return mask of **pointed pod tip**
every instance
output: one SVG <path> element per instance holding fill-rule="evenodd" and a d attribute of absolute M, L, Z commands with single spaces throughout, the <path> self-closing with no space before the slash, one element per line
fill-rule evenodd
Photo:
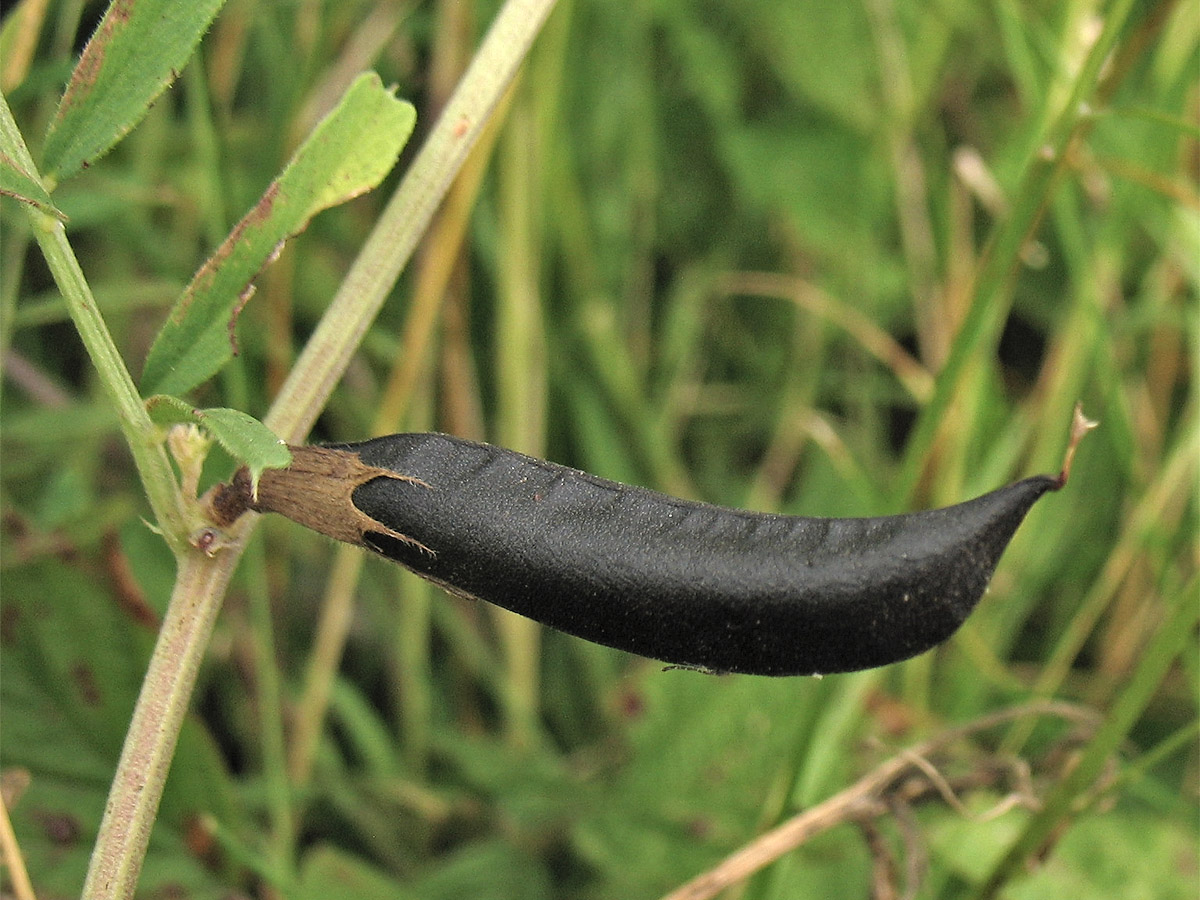
<path fill-rule="evenodd" d="M 1056 481 L 1055 490 L 1061 489 L 1068 481 L 1072 464 L 1078 444 L 1087 433 L 1099 425 L 1099 421 L 1089 419 L 1083 414 L 1081 402 L 1077 402 L 1074 408 L 1072 423 L 1067 447 L 1064 456 L 1062 467 Z"/>

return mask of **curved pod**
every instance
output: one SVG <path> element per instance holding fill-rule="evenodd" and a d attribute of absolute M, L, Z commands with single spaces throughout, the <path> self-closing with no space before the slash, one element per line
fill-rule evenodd
<path fill-rule="evenodd" d="M 785 675 L 843 672 L 879 666 L 912 657 L 946 640 L 980 600 L 1000 556 L 1034 501 L 1065 483 L 1065 476 L 1034 476 L 953 507 L 886 517 L 822 518 L 761 514 L 688 501 L 617 483 L 501 448 L 440 434 L 419 433 L 326 447 L 294 447 L 291 468 L 263 472 L 252 508 L 281 513 L 325 534 L 368 548 L 463 596 L 485 600 L 573 635 L 668 663 L 720 672 Z M 247 478 L 240 474 L 240 495 L 249 497 Z"/>

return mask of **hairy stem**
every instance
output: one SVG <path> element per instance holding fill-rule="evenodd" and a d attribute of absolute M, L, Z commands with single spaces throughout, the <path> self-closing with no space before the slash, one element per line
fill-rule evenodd
<path fill-rule="evenodd" d="M 212 631 L 233 566 L 226 561 L 237 554 L 224 554 L 215 560 L 193 551 L 181 560 L 174 589 L 124 743 L 82 894 L 89 900 L 106 900 L 133 896 L 167 775 L 202 657 Z"/>
<path fill-rule="evenodd" d="M 474 60 L 292 372 L 266 420 L 276 433 L 293 442 L 301 440 L 323 407 L 487 119 L 515 73 L 551 7 L 554 0 L 506 0 Z M 237 524 L 226 548 L 212 559 L 184 545 L 176 552 L 180 560 L 175 589 L 126 738 L 85 883 L 84 896 L 92 900 L 133 897 L 172 756 L 201 661 L 231 575 L 254 523 L 251 515 Z M 131 381 L 118 383 L 117 398 L 123 414 L 133 422 L 146 415 Z M 144 458 L 152 456 L 144 433 L 134 428 L 126 433 Z M 169 465 L 159 444 L 163 465 Z"/>
<path fill-rule="evenodd" d="M 186 551 L 187 526 L 182 501 L 170 462 L 157 430 L 149 418 L 139 393 L 109 332 L 79 263 L 68 241 L 63 223 L 30 205 L 25 206 L 33 232 L 54 279 L 66 302 L 73 321 L 104 388 L 117 413 L 120 427 L 131 452 L 156 520 L 172 550 L 178 555 Z M 34 164 L 5 99 L 0 94 L 0 152 L 19 163 L 27 173 L 36 174 Z"/>

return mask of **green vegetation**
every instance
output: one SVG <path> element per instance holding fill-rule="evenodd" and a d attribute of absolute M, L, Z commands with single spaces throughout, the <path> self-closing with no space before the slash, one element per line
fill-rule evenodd
<path fill-rule="evenodd" d="M 683 897 L 800 898 L 917 896 L 934 898 L 1195 897 L 1200 713 L 1197 348 L 1200 344 L 1200 4 L 1193 0 L 1087 2 L 559 2 L 525 58 L 543 3 L 277 3 L 147 0 L 103 14 L 91 5 L 24 1 L 7 13 L 0 31 L 0 313 L 3 554 L 0 560 L 0 787 L 15 838 L 0 829 L 5 894 L 57 898 L 141 896 L 519 900 Z M 729 505 L 821 515 L 865 515 L 953 503 L 1030 473 L 1058 471 L 1076 399 L 1102 426 L 1081 445 L 1070 484 L 1029 514 L 976 615 L 946 646 L 899 666 L 820 679 L 713 677 L 630 658 L 456 598 L 364 554 L 273 518 L 214 529 L 196 496 L 246 461 L 256 470 L 286 461 L 276 440 L 353 440 L 396 431 L 440 430 L 498 443 L 617 479 Z"/>

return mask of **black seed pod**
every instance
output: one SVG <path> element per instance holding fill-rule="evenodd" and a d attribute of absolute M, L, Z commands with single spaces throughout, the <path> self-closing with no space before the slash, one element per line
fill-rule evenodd
<path fill-rule="evenodd" d="M 326 448 L 294 447 L 291 469 L 264 472 L 252 508 L 281 513 L 325 534 L 369 548 L 463 596 L 482 599 L 579 637 L 665 662 L 715 671 L 775 675 L 831 673 L 876 667 L 912 657 L 948 639 L 976 606 L 1005 547 L 1035 501 L 1064 484 L 1067 476 L 1033 476 L 970 501 L 942 509 L 876 518 L 813 518 L 754 513 L 683 500 L 614 482 L 508 450 L 440 434 L 403 434 Z M 248 496 L 244 475 L 238 493 Z"/>

